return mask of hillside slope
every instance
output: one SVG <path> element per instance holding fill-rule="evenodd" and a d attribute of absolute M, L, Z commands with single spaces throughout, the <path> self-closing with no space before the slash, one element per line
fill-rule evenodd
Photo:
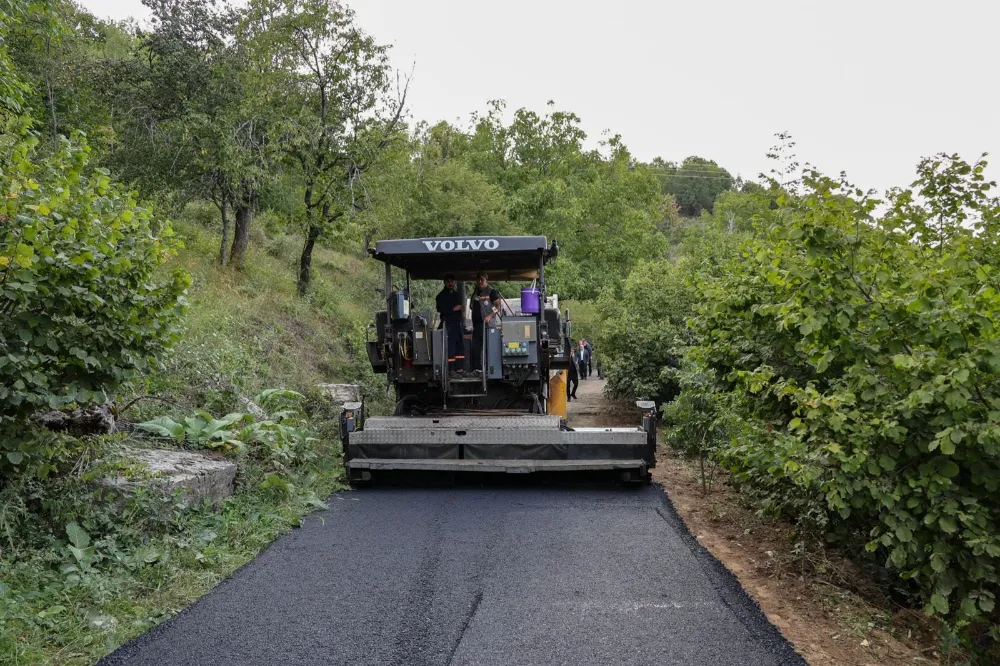
<path fill-rule="evenodd" d="M 184 268 L 193 276 L 183 334 L 162 367 L 124 386 L 116 397 L 117 434 L 64 440 L 67 453 L 44 481 L 24 474 L 0 490 L 0 663 L 89 665 L 114 648 L 189 605 L 260 552 L 279 534 L 299 525 L 305 514 L 324 505 L 322 499 L 341 486 L 342 472 L 336 410 L 315 388 L 319 382 L 361 382 L 374 410 L 386 401 L 384 379 L 373 376 L 363 349 L 364 330 L 379 299 L 374 289 L 374 263 L 323 248 L 316 249 L 313 289 L 305 299 L 295 294 L 295 266 L 300 240 L 289 236 L 264 237 L 258 231 L 246 269 L 239 272 L 216 265 L 217 234 L 196 222 L 182 219 L 176 226 L 185 246 L 164 268 Z M 121 501 L 113 500 L 96 480 L 108 475 L 143 476 L 129 452 L 136 447 L 212 448 L 238 464 L 235 493 L 220 506 L 186 508 L 170 495 L 142 491 Z M 214 417 L 241 411 L 265 389 L 291 389 L 303 395 L 268 405 L 268 419 L 246 417 L 241 423 L 266 426 L 260 439 L 247 438 L 239 448 L 186 436 L 183 442 L 151 437 L 134 424 L 162 416 L 183 423 L 203 409 Z"/>

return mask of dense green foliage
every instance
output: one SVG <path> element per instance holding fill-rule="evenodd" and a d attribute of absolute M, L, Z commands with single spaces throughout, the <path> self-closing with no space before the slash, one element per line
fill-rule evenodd
<path fill-rule="evenodd" d="M 682 277 L 683 267 L 666 261 L 642 262 L 632 270 L 620 294 L 610 292 L 597 302 L 604 320 L 597 343 L 602 352 L 604 365 L 612 370 L 609 377 L 608 391 L 614 395 L 644 397 L 665 403 L 679 392 L 675 376 L 686 341 L 685 317 L 692 307 L 690 291 L 685 289 Z"/>
<path fill-rule="evenodd" d="M 31 439 L 12 435 L 35 410 L 106 401 L 110 391 L 165 353 L 178 334 L 177 320 L 183 308 L 187 278 L 180 272 L 165 280 L 154 275 L 171 250 L 169 225 L 155 223 L 150 210 L 110 183 L 106 172 L 88 169 L 86 148 L 65 140 L 60 150 L 37 162 L 33 155 L 35 137 L 10 132 L 0 137 L 0 161 L 8 167 L 0 171 L 0 185 L 6 196 L 1 216 L 6 222 L 0 236 L 0 311 L 5 320 L 0 330 L 0 344 L 7 354 L 0 358 L 0 421 L 8 435 L 0 450 L 0 469 L 24 464 L 43 474 L 49 470 L 31 457 Z"/>
<path fill-rule="evenodd" d="M 199 208 L 192 206 L 176 220 L 176 234 L 183 244 L 169 262 L 191 274 L 190 308 L 183 320 L 183 334 L 161 366 L 129 381 L 114 394 L 124 432 L 109 437 L 61 438 L 57 469 L 42 482 L 32 475 L 18 475 L 0 493 L 0 654 L 17 656 L 19 663 L 91 664 L 108 651 L 182 609 L 251 558 L 280 533 L 295 526 L 341 483 L 336 412 L 315 386 L 322 381 L 361 382 L 377 411 L 384 378 L 374 376 L 358 343 L 377 296 L 369 287 L 375 276 L 372 267 L 352 257 L 320 248 L 315 256 L 320 273 L 308 300 L 297 298 L 293 267 L 299 253 L 296 237 L 275 235 L 262 242 L 261 256 L 238 275 L 216 263 L 217 234 L 191 219 Z M 149 446 L 217 449 L 238 465 L 236 493 L 217 507 L 181 507 L 175 497 L 149 490 L 115 503 L 95 480 L 114 474 L 141 480 L 149 473 L 135 463 L 131 451 Z M 236 411 L 242 416 L 232 436 L 242 444 L 219 447 L 199 421 L 199 411 L 218 419 Z M 130 425 L 162 418 L 186 425 L 184 441 L 127 433 Z M 80 549 L 71 539 L 66 527 L 74 521 L 87 533 L 90 544 Z M 245 397 L 257 404 L 251 419 Z M 69 545 L 80 550 L 86 566 L 77 559 Z M 291 387 L 305 398 L 272 387 Z"/>
<path fill-rule="evenodd" d="M 502 102 L 494 102 L 485 116 L 477 116 L 470 131 L 442 123 L 431 128 L 418 127 L 409 147 L 388 163 L 384 173 L 374 175 L 376 185 L 390 177 L 395 184 L 382 189 L 368 218 L 369 234 L 387 237 L 473 233 L 541 234 L 558 241 L 561 258 L 549 270 L 550 290 L 565 297 L 593 299 L 607 286 L 621 284 L 631 267 L 644 257 L 662 256 L 667 241 L 657 230 L 672 210 L 649 169 L 638 164 L 616 136 L 602 144 L 602 150 L 584 150 L 585 134 L 576 115 L 551 108 L 545 116 L 520 108 L 507 123 Z"/>
<path fill-rule="evenodd" d="M 659 291 L 673 290 L 678 309 L 657 314 L 656 325 L 667 334 L 656 352 L 663 365 L 638 363 L 627 349 L 638 343 L 648 344 L 649 334 L 617 335 L 606 340 L 624 360 L 611 367 L 620 391 L 637 392 L 652 384 L 680 388 L 680 395 L 664 409 L 679 447 L 709 454 L 732 471 L 742 490 L 765 510 L 789 516 L 806 528 L 820 530 L 862 559 L 870 556 L 896 573 L 928 611 L 960 628 L 995 621 L 995 598 L 1000 588 L 1000 505 L 996 501 L 1000 475 L 1000 342 L 996 325 L 1000 312 L 996 268 L 1000 206 L 983 174 L 985 163 L 967 164 L 955 156 L 944 155 L 921 162 L 913 188 L 892 190 L 883 203 L 843 182 L 809 171 L 798 181 L 750 197 L 740 205 L 753 216 L 733 226 L 715 216 L 704 218 L 707 233 L 723 231 L 735 240 L 717 261 L 693 247 L 679 263 L 648 267 L 628 280 L 638 286 L 659 275 Z M 610 331 L 628 319 L 609 305 Z"/>
<path fill-rule="evenodd" d="M 688 216 L 698 216 L 703 211 L 712 212 L 716 198 L 733 187 L 735 181 L 728 171 L 721 167 L 714 161 L 694 156 L 685 159 L 680 166 L 657 158 L 650 164 L 661 183 L 664 193 L 674 198 L 682 214 Z"/>
<path fill-rule="evenodd" d="M 67 0 L 23 4 L 0 1 L 0 432 L 0 653 L 23 663 L 91 664 L 104 653 L 188 604 L 314 508 L 342 481 L 336 414 L 317 384 L 338 381 L 362 384 L 371 411 L 386 408 L 385 379 L 372 374 L 364 349 L 365 329 L 379 303 L 377 278 L 363 251 L 374 238 L 474 234 L 544 234 L 560 244 L 560 257 L 548 273 L 550 285 L 580 316 L 579 336 L 601 330 L 593 302 L 623 291 L 638 304 L 645 288 L 667 290 L 653 297 L 683 297 L 658 264 L 690 230 L 656 168 L 637 162 L 617 136 L 588 149 L 580 118 L 551 104 L 542 114 L 494 102 L 467 123 L 405 124 L 408 81 L 388 67 L 387 48 L 365 32 L 347 5 L 321 0 L 255 0 L 237 4 L 207 0 L 144 0 L 152 18 L 146 27 L 102 21 Z M 134 451 L 150 447 L 209 449 L 238 465 L 235 493 L 219 506 L 184 507 L 176 496 L 156 490 Z M 115 435 L 73 436 L 33 425 L 38 411 L 81 407 L 101 402 L 118 425 Z M 675 337 L 634 372 L 639 376 L 665 358 L 679 359 L 685 336 L 678 318 Z M 129 478 L 139 490 L 114 497 L 100 480 L 110 476 Z M 652 326 L 634 338 L 635 344 L 659 344 Z"/>
<path fill-rule="evenodd" d="M 26 423 L 35 410 L 106 401 L 117 386 L 163 356 L 178 334 L 177 320 L 184 307 L 183 295 L 188 281 L 181 272 L 164 278 L 156 274 L 173 249 L 169 224 L 155 220 L 150 207 L 138 204 L 134 196 L 112 183 L 107 171 L 90 166 L 88 147 L 81 137 L 58 138 L 54 147 L 42 152 L 30 118 L 24 114 L 15 99 L 0 116 L 0 291 L 0 373 L 0 480 L 13 470 L 30 470 L 41 477 L 53 470 L 54 451 L 50 437 L 36 438 Z"/>

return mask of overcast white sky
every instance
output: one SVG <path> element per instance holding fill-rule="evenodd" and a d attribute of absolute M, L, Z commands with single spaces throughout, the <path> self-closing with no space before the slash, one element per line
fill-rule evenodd
<path fill-rule="evenodd" d="M 970 161 L 986 150 L 998 161 L 989 170 L 994 179 L 1000 174 L 1000 55 L 1000 3 L 995 0 L 847 0 L 819 2 L 811 0 L 645 0 L 507 0 L 488 3 L 471 0 L 359 0 L 349 2 L 364 29 L 392 47 L 393 64 L 407 72 L 416 64 L 409 105 L 414 119 L 465 121 L 491 99 L 506 99 L 509 110 L 525 106 L 542 112 L 548 99 L 580 116 L 587 132 L 596 141 L 605 129 L 620 135 L 636 157 L 680 160 L 691 154 L 709 158 L 750 179 L 770 167 L 764 156 L 777 131 L 791 131 L 799 158 L 833 175 L 844 169 L 856 184 L 879 189 L 910 183 L 919 157 L 942 151 L 957 152 Z M 82 4 L 100 16 L 118 18 L 147 15 L 139 0 L 82 0 Z"/>

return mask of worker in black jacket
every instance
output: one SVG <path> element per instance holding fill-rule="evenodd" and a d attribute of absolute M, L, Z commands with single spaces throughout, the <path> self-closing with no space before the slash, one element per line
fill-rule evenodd
<path fill-rule="evenodd" d="M 500 320 L 500 293 L 489 284 L 488 275 L 481 271 L 477 275 L 477 285 L 470 299 L 469 305 L 473 327 L 473 334 L 471 344 L 472 372 L 484 372 L 483 361 L 483 347 L 486 327 L 493 328 L 498 327 Z"/>
<path fill-rule="evenodd" d="M 444 287 L 436 298 L 436 307 L 446 334 L 449 372 L 453 374 L 460 374 L 464 363 L 463 320 L 464 300 L 462 295 L 456 289 L 456 283 L 454 275 L 449 274 L 444 277 Z"/>

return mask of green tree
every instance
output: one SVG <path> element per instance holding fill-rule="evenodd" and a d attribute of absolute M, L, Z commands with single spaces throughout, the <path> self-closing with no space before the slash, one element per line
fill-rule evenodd
<path fill-rule="evenodd" d="M 664 193 L 673 196 L 680 208 L 681 213 L 687 216 L 698 216 L 702 210 L 712 212 L 713 204 L 720 193 L 731 189 L 735 182 L 730 173 L 714 161 L 695 156 L 691 156 L 685 159 L 680 166 L 657 158 L 651 164 L 662 184 Z"/>
<path fill-rule="evenodd" d="M 100 20 L 67 0 L 52 0 L 33 5 L 14 26 L 7 40 L 11 56 L 20 78 L 29 84 L 25 102 L 38 122 L 36 130 L 54 150 L 58 145 L 57 137 L 79 131 L 86 133 L 92 152 L 92 158 L 102 162 L 114 146 L 115 139 L 112 127 L 116 107 L 107 92 L 120 86 L 114 75 L 120 68 L 118 64 L 130 57 L 135 41 L 125 26 Z"/>
<path fill-rule="evenodd" d="M 12 26 L 15 26 L 23 13 L 23 7 L 18 0 L 0 3 L 0 121 L 6 122 L 23 112 L 24 99 L 29 89 L 16 71 L 10 57 L 9 49 L 7 44 Z M 11 130 L 5 124 L 5 132 Z"/>
<path fill-rule="evenodd" d="M 547 273 L 551 290 L 576 298 L 594 298 L 608 285 L 618 286 L 639 259 L 660 257 L 666 249 L 665 238 L 656 231 L 667 212 L 668 203 L 650 172 L 638 166 L 618 136 L 602 142 L 602 150 L 584 151 L 581 144 L 586 137 L 575 114 L 555 110 L 552 102 L 545 116 L 521 108 L 508 125 L 502 120 L 503 103 L 493 102 L 486 116 L 476 116 L 473 136 L 455 145 L 476 169 L 504 191 L 507 214 L 515 227 L 525 233 L 542 234 L 559 241 L 561 257 Z"/>
<path fill-rule="evenodd" d="M 347 219 L 365 204 L 361 196 L 363 175 L 378 159 L 394 138 L 405 107 L 406 88 L 399 90 L 397 98 L 390 97 L 392 81 L 385 46 L 379 45 L 356 25 L 353 11 L 341 4 L 324 0 L 254 0 L 239 28 L 239 40 L 246 44 L 274 99 L 282 102 L 277 108 L 278 142 L 287 162 L 301 172 L 305 218 L 305 240 L 300 258 L 298 281 L 299 294 L 304 294 L 310 285 L 312 253 L 318 239 L 325 233 L 342 231 Z"/>
<path fill-rule="evenodd" d="M 449 156 L 451 140 L 457 133 L 443 122 L 428 131 L 418 139 L 419 153 L 409 166 L 415 172 L 406 207 L 405 229 L 398 229 L 398 234 L 406 233 L 419 236 L 500 234 L 509 232 L 510 224 L 505 215 L 502 191 L 461 159 Z"/>
<path fill-rule="evenodd" d="M 120 67 L 118 79 L 129 83 L 127 87 L 112 90 L 118 104 L 129 99 L 132 111 L 117 126 L 123 145 L 116 151 L 114 164 L 125 177 L 138 183 L 148 192 L 185 201 L 196 196 L 211 199 L 219 207 L 222 223 L 220 262 L 242 267 L 248 250 L 251 225 L 262 187 L 275 179 L 276 158 L 268 122 L 270 104 L 249 59 L 246 47 L 234 39 L 233 27 L 240 15 L 239 10 L 217 9 L 212 0 L 144 0 L 151 11 L 152 30 L 142 35 L 132 60 Z M 235 220 L 231 249 L 229 245 L 230 210 Z"/>

